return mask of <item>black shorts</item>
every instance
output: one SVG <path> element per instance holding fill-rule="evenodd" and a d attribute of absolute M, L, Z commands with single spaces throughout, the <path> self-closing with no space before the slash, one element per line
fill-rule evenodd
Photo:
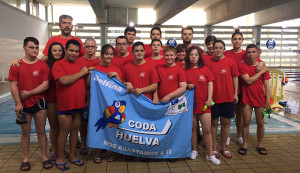
<path fill-rule="evenodd" d="M 234 116 L 234 106 L 233 102 L 226 102 L 224 103 L 218 103 L 213 106 L 212 105 L 211 112 L 212 118 L 219 118 L 220 116 L 226 118 L 233 118 Z"/>
<path fill-rule="evenodd" d="M 47 105 L 45 100 L 44 98 L 40 98 L 39 102 L 31 107 L 27 108 L 23 108 L 23 112 L 30 114 L 34 114 L 39 111 L 42 110 L 43 110 L 47 109 Z"/>
<path fill-rule="evenodd" d="M 238 99 L 239 99 L 237 104 L 240 105 L 241 105 L 242 95 L 243 94 L 238 94 Z"/>

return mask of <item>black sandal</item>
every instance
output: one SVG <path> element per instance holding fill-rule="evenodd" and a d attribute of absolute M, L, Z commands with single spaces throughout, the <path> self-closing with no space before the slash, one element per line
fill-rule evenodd
<path fill-rule="evenodd" d="M 239 149 L 238 152 L 238 153 L 242 155 L 246 155 L 247 153 L 247 148 L 243 148 L 243 147 Z"/>
<path fill-rule="evenodd" d="M 257 150 L 259 154 L 263 155 L 267 155 L 267 150 L 263 147 L 256 147 L 256 151 Z"/>
<path fill-rule="evenodd" d="M 49 169 L 53 167 L 53 163 L 49 160 L 45 160 L 47 161 L 43 161 L 43 168 L 45 169 Z M 48 168 L 47 165 L 50 165 Z"/>
<path fill-rule="evenodd" d="M 30 163 L 28 162 L 22 162 L 20 168 L 21 171 L 29 171 L 30 169 Z M 26 167 L 28 168 L 25 168 Z"/>

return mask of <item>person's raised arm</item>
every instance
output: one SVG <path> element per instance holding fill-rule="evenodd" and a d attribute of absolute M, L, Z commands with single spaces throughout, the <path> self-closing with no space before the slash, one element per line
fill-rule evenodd
<path fill-rule="evenodd" d="M 69 85 L 73 83 L 79 79 L 87 74 L 88 74 L 89 70 L 87 67 L 82 67 L 84 68 L 81 68 L 80 72 L 70 75 L 63 76 L 56 80 L 60 83 L 60 84 L 64 86 Z"/>
<path fill-rule="evenodd" d="M 186 90 L 187 86 L 187 83 L 185 82 L 179 82 L 179 88 L 165 96 L 165 97 L 162 98 L 162 102 L 165 103 L 166 103 L 173 98 L 178 97 L 183 94 Z"/>
<path fill-rule="evenodd" d="M 257 81 L 260 77 L 262 75 L 269 70 L 268 69 L 265 65 L 263 68 L 263 69 L 256 73 L 254 76 L 250 77 L 249 76 L 248 74 L 241 75 L 241 77 L 245 82 L 247 85 L 250 85 Z"/>

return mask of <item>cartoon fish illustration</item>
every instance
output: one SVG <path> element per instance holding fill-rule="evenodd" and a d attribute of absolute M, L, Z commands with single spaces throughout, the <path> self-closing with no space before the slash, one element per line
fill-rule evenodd
<path fill-rule="evenodd" d="M 126 108 L 126 102 L 124 101 L 113 101 L 113 104 L 105 109 L 103 113 L 103 117 L 98 120 L 95 125 L 95 127 L 97 126 L 96 132 L 99 131 L 100 128 L 104 129 L 108 123 L 109 127 L 113 127 L 118 128 L 118 124 L 120 124 L 124 122 L 126 117 L 124 112 Z"/>

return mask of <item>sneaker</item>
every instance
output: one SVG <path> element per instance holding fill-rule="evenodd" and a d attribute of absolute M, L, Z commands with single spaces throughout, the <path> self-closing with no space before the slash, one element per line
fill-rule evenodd
<path fill-rule="evenodd" d="M 239 137 L 234 140 L 241 145 L 243 145 L 243 138 L 241 137 Z"/>
<path fill-rule="evenodd" d="M 196 159 L 197 155 L 198 155 L 198 151 L 192 150 L 191 157 L 189 158 L 193 160 Z"/>
<path fill-rule="evenodd" d="M 211 162 L 215 165 L 219 165 L 221 163 L 220 160 L 215 157 L 215 155 L 211 155 L 213 156 L 206 156 L 206 159 Z"/>
<path fill-rule="evenodd" d="M 227 138 L 226 145 L 229 146 L 231 137 L 230 136 Z"/>

